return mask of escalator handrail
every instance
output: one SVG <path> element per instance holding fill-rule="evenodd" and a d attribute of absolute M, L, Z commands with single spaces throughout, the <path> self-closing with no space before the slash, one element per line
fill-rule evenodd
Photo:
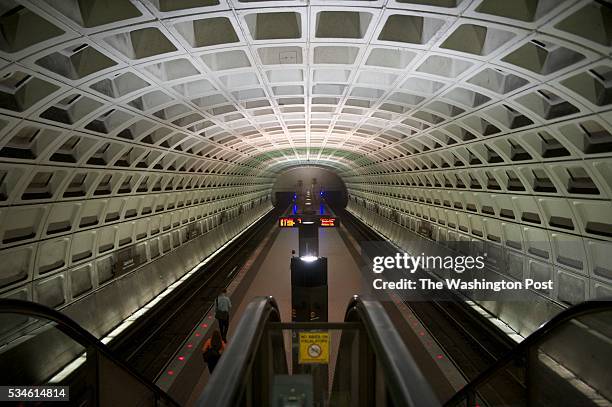
<path fill-rule="evenodd" d="M 275 299 L 270 296 L 265 297 L 257 297 L 248 304 L 238 324 L 230 342 L 226 348 L 196 405 L 201 406 L 229 407 L 235 406 L 249 374 L 249 368 L 253 362 L 260 342 L 264 333 L 265 328 L 268 322 L 280 322 L 280 313 Z"/>
<path fill-rule="evenodd" d="M 415 359 L 406 346 L 381 304 L 377 301 L 364 300 L 358 296 L 354 296 L 348 306 L 345 318 L 346 322 L 352 321 L 355 315 L 363 324 L 377 359 L 381 364 L 384 370 L 386 384 L 395 405 L 412 406 L 439 406 L 440 402 L 418 366 Z"/>
<path fill-rule="evenodd" d="M 485 382 L 500 370 L 504 368 L 509 362 L 523 355 L 531 347 L 538 344 L 547 339 L 549 334 L 555 329 L 568 322 L 581 316 L 612 309 L 612 298 L 605 298 L 605 299 L 586 301 L 566 309 L 556 315 L 542 325 L 506 354 L 468 383 L 446 402 L 445 405 L 453 406 L 475 392 L 477 387 Z"/>
<path fill-rule="evenodd" d="M 15 314 L 47 320 L 57 324 L 57 328 L 69 337 L 74 340 L 86 349 L 94 348 L 96 352 L 102 355 L 127 373 L 149 389 L 157 398 L 165 401 L 170 405 L 179 407 L 179 404 L 175 400 L 155 384 L 151 382 L 124 362 L 117 358 L 108 347 L 92 334 L 68 316 L 56 310 L 41 304 L 23 300 L 11 299 L 0 299 L 0 314 Z"/>

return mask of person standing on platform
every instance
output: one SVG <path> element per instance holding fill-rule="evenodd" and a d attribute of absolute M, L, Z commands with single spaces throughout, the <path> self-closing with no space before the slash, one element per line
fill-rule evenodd
<path fill-rule="evenodd" d="M 223 289 L 222 293 L 218 296 L 215 302 L 215 318 L 217 319 L 220 331 L 221 336 L 223 341 L 227 341 L 227 334 L 229 326 L 229 314 L 232 306 L 231 301 L 227 295 L 227 290 Z"/>
<path fill-rule="evenodd" d="M 212 335 L 204 344 L 202 349 L 204 361 L 207 365 L 211 375 L 225 348 L 226 344 L 222 339 L 219 330 L 215 330 Z"/>

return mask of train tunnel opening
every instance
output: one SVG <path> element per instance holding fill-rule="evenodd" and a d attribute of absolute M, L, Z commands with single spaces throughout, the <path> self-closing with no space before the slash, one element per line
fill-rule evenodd
<path fill-rule="evenodd" d="M 348 204 L 348 193 L 345 183 L 335 170 L 320 166 L 308 165 L 310 166 L 298 166 L 287 169 L 278 174 L 272 189 L 273 202 L 276 207 L 285 208 L 293 202 L 295 198 L 309 190 L 321 197 L 330 205 L 343 208 Z"/>

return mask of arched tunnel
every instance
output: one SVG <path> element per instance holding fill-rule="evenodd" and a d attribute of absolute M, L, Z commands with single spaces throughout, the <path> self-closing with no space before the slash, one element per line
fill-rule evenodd
<path fill-rule="evenodd" d="M 112 0 L 1 0 L 0 5 L 0 297 L 33 301 L 64 312 L 99 339 L 272 209 L 279 193 L 291 191 L 298 179 L 315 179 L 339 192 L 347 211 L 400 250 L 419 251 L 418 238 L 448 250 L 456 241 L 484 254 L 500 279 L 552 281 L 554 288 L 530 292 L 537 302 L 482 300 L 482 308 L 525 337 L 547 320 L 575 303 L 612 297 L 612 267 L 608 258 L 612 245 L 612 8 L 607 0 Z M 17 339 L 24 320 L 12 320 L 0 327 L 3 344 Z"/>

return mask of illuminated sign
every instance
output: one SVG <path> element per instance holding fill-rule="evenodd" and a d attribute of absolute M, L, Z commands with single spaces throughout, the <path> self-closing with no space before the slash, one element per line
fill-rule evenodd
<path fill-rule="evenodd" d="M 320 227 L 336 227 L 337 225 L 337 218 L 333 217 L 320 217 Z"/>
<path fill-rule="evenodd" d="M 279 218 L 279 227 L 288 228 L 297 227 L 302 223 L 302 219 L 298 217 L 283 217 Z"/>
<path fill-rule="evenodd" d="M 303 224 L 305 225 L 312 224 L 317 220 L 312 221 L 304 220 L 300 217 L 279 217 L 279 227 L 286 228 L 291 228 L 298 227 Z M 334 217 L 324 216 L 319 218 L 318 227 L 338 227 L 338 219 Z"/>

